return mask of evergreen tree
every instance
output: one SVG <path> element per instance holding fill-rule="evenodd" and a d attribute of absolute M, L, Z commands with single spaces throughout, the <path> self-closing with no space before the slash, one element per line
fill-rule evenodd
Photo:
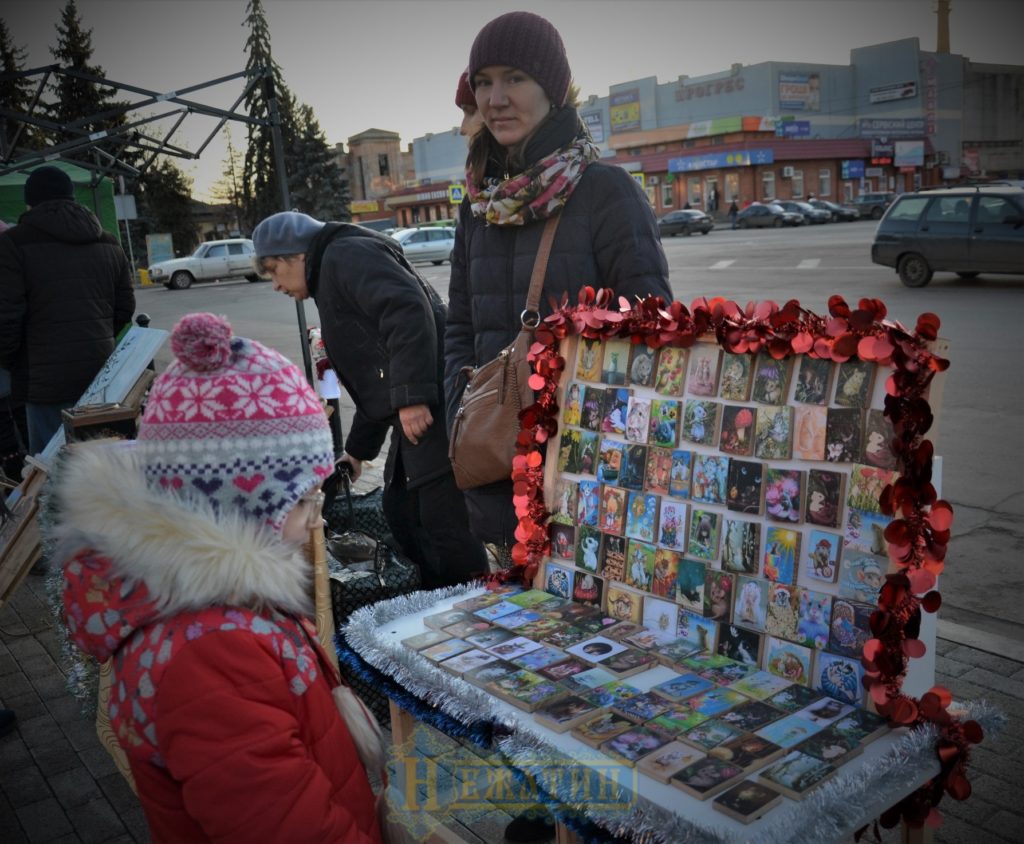
<path fill-rule="evenodd" d="M 233 219 L 233 228 L 241 230 L 244 203 L 243 162 L 238 150 L 234 146 L 229 126 L 225 130 L 227 142 L 227 155 L 223 162 L 222 176 L 211 188 L 211 195 L 218 202 L 229 205 L 232 209 Z"/>
<path fill-rule="evenodd" d="M 124 105 L 112 99 L 116 89 L 66 75 L 59 75 L 50 89 L 55 99 L 49 106 L 49 119 L 61 126 Z M 91 29 L 84 29 L 75 0 L 67 0 L 56 28 L 58 38 L 56 47 L 51 48 L 52 55 L 60 64 L 97 77 L 104 77 L 105 73 L 101 66 L 91 64 L 93 49 L 91 41 Z M 92 133 L 117 127 L 125 122 L 124 115 L 116 115 L 110 118 L 88 122 L 76 128 L 80 131 L 57 131 L 51 142 L 57 144 L 82 137 L 81 130 Z M 120 144 L 116 138 L 103 145 L 112 153 Z M 86 158 L 88 152 L 75 152 L 70 157 Z"/>
<path fill-rule="evenodd" d="M 33 96 L 33 85 L 28 78 L 12 78 L 0 77 L 0 101 L 6 109 L 26 115 Z M 0 155 L 6 156 L 10 153 L 15 134 L 20 126 L 21 131 L 18 137 L 18 147 L 32 149 L 41 146 L 36 132 L 29 125 L 0 116 Z M 24 48 L 15 46 L 5 21 L 0 17 L 0 74 L 15 74 L 25 69 L 26 52 Z"/>
<path fill-rule="evenodd" d="M 132 229 L 133 245 L 137 256 L 145 255 L 145 234 L 170 232 L 176 253 L 191 254 L 198 241 L 198 233 L 193 214 L 193 202 L 191 198 L 192 181 L 170 159 L 162 158 L 140 176 L 137 195 L 139 219 Z"/>
<path fill-rule="evenodd" d="M 289 184 L 293 207 L 320 220 L 348 220 L 350 198 L 348 184 L 335 160 L 333 152 L 310 106 L 303 104 L 298 107 L 296 115 L 297 130 L 289 162 Z"/>
<path fill-rule="evenodd" d="M 283 209 L 275 160 L 271 127 L 249 124 L 246 150 L 243 167 L 244 228 L 250 230 L 263 218 Z M 280 67 L 272 60 L 269 28 L 261 0 L 248 0 L 245 23 L 250 28 L 245 47 L 247 54 L 246 71 L 255 76 L 269 69 L 279 108 L 283 143 L 286 151 L 293 146 L 294 131 L 293 98 L 283 81 Z M 269 108 L 262 81 L 251 90 L 245 101 L 249 117 L 270 120 Z"/>

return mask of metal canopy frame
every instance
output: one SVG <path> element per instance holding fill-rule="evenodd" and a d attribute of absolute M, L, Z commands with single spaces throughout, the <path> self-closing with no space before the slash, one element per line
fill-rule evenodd
<path fill-rule="evenodd" d="M 38 80 L 27 113 L 17 112 L 0 105 L 0 122 L 15 122 L 16 128 L 11 143 L 0 132 L 0 176 L 16 172 L 27 172 L 39 165 L 62 159 L 92 172 L 90 187 L 95 188 L 103 178 L 116 175 L 136 178 L 148 170 L 159 154 L 196 161 L 229 120 L 253 126 L 267 126 L 271 129 L 282 209 L 290 209 L 291 203 L 285 167 L 280 115 L 272 71 L 269 67 L 251 71 L 241 71 L 180 89 L 160 92 L 90 74 L 69 66 L 52 64 L 28 70 L 0 74 L 0 79 L 7 81 L 21 78 Z M 112 90 L 112 97 L 125 92 L 142 98 L 60 125 L 37 115 L 43 93 L 52 78 L 62 76 L 92 83 Z M 170 141 L 188 116 L 193 114 L 217 118 L 217 124 L 194 153 Z M 186 95 L 245 78 L 244 89 L 227 110 L 191 99 Z M 18 156 L 18 141 L 27 126 L 54 132 L 73 133 L 75 137 L 43 150 L 24 150 Z M 305 315 L 301 301 L 295 301 L 306 378 L 315 386 Z M 269 120 L 253 117 L 239 110 L 249 95 L 259 85 L 268 106 Z M 172 118 L 173 122 L 159 138 L 147 134 L 140 128 Z M 92 133 L 88 126 L 122 117 L 127 119 L 123 125 Z M 137 168 L 122 159 L 127 150 L 143 152 L 146 156 Z M 157 114 L 141 115 L 140 110 L 155 108 L 163 109 Z M 91 153 L 91 159 L 70 156 Z"/>

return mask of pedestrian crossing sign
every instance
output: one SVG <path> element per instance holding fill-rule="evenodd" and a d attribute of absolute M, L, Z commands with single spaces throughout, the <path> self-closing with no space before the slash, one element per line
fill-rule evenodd
<path fill-rule="evenodd" d="M 459 184 L 451 184 L 448 188 L 449 202 L 453 205 L 457 205 L 461 203 L 464 197 L 465 189 L 463 185 Z"/>

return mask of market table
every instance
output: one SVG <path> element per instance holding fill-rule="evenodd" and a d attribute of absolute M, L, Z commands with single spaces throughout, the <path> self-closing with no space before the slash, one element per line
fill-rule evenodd
<path fill-rule="evenodd" d="M 616 764 L 567 733 L 557 733 L 536 722 L 533 717 L 438 667 L 423 656 L 403 646 L 400 641 L 423 631 L 423 617 L 452 608 L 453 601 L 485 592 L 479 587 L 420 592 L 359 610 L 344 629 L 339 650 L 347 665 L 377 677 L 392 701 L 392 734 L 396 749 L 408 741 L 420 719 L 453 736 L 488 741 L 510 769 L 551 787 L 542 787 L 539 801 L 547 803 L 559 821 L 558 842 L 578 841 L 572 829 L 585 829 L 588 836 L 597 831 L 638 842 L 783 842 L 843 840 L 939 773 L 933 727 L 893 730 L 865 746 L 863 752 L 842 766 L 836 775 L 799 802 L 786 798 L 753 824 L 743 824 L 712 809 L 710 800 L 699 801 L 675 788 L 621 766 L 613 786 L 581 801 L 579 791 L 582 774 L 576 774 L 576 792 L 567 785 L 567 778 L 552 778 L 552 770 L 572 771 L 582 766 L 608 773 Z M 628 682 L 645 690 L 675 673 L 661 665 L 629 678 Z M 984 724 L 995 715 L 983 703 L 969 709 L 970 716 Z M 929 841 L 930 829 L 904 830 L 905 842 Z M 400 793 L 392 793 L 392 803 L 405 799 Z M 435 840 L 450 840 L 444 830 Z"/>

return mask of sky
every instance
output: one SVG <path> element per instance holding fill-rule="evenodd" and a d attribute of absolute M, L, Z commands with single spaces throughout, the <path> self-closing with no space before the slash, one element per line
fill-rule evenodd
<path fill-rule="evenodd" d="M 414 138 L 451 129 L 461 117 L 454 104 L 455 89 L 476 33 L 486 22 L 507 11 L 523 8 L 546 16 L 562 34 L 573 75 L 583 95 L 606 95 L 611 85 L 655 75 L 662 83 L 727 70 L 734 63 L 749 64 L 775 60 L 848 65 L 850 49 L 915 36 L 925 51 L 936 48 L 935 0 L 548 0 L 541 2 L 474 0 L 264 0 L 274 55 L 293 94 L 311 106 L 332 145 L 371 127 L 399 132 L 404 149 Z M 77 0 L 83 25 L 92 29 L 93 59 L 110 79 L 161 92 L 179 90 L 245 69 L 245 0 Z M 1024 0 L 952 0 L 951 50 L 980 62 L 1023 64 Z M 56 24 L 66 0 L 0 0 L 0 12 L 16 45 L 26 49 L 29 69 L 51 63 Z M 194 195 L 203 199 L 222 172 L 227 145 L 221 132 L 197 160 L 176 162 L 195 180 Z M 211 120 L 191 114 L 172 140 L 195 152 L 214 128 Z M 227 108 L 242 91 L 242 82 L 237 81 L 188 95 L 201 103 Z M 235 146 L 244 146 L 244 128 L 238 125 L 231 132 Z"/>

